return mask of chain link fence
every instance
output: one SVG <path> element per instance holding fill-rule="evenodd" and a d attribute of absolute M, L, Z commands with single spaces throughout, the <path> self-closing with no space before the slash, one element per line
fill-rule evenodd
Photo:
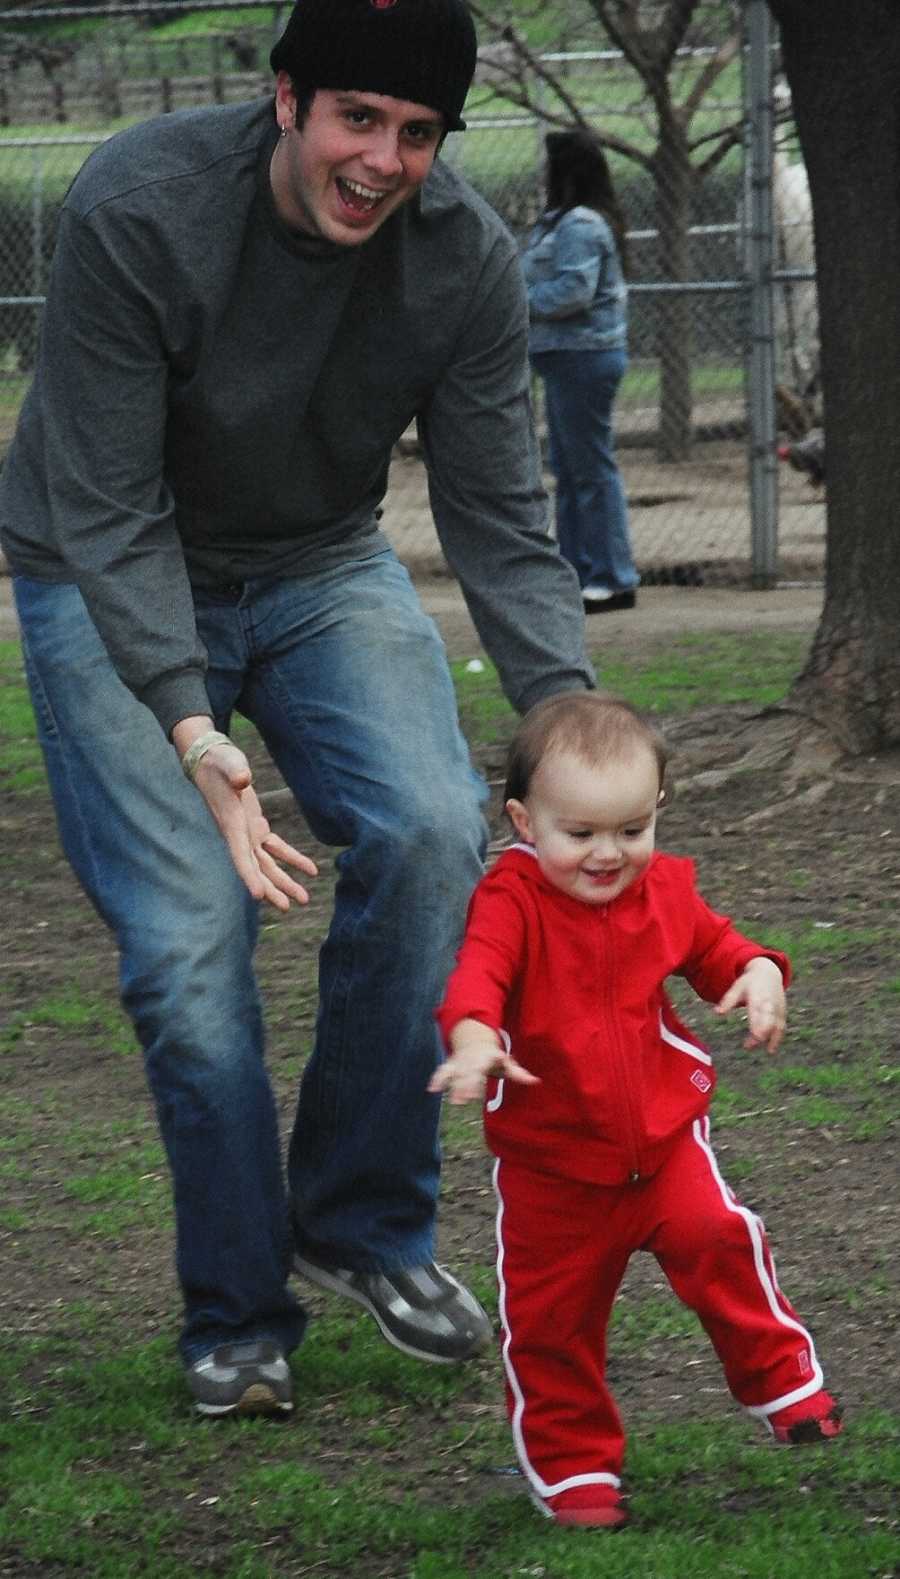
<path fill-rule="evenodd" d="M 733 0 L 709 0 L 698 8 L 691 41 L 673 59 L 667 90 L 689 133 L 662 126 L 641 81 L 620 52 L 576 47 L 545 51 L 524 67 L 502 42 L 486 40 L 467 108 L 467 134 L 449 137 L 443 154 L 498 210 L 522 240 L 540 209 L 545 119 L 581 116 L 608 140 L 611 166 L 627 221 L 630 264 L 630 366 L 615 413 L 617 444 L 629 500 L 635 556 L 645 582 L 743 582 L 751 575 L 753 494 L 747 470 L 754 451 L 748 371 L 754 332 L 749 306 L 747 143 L 755 110 L 748 100 L 739 11 Z M 52 33 L 21 22 L 22 12 L 0 13 L 0 454 L 31 373 L 59 210 L 66 188 L 94 145 L 126 123 L 200 103 L 225 103 L 272 91 L 267 55 L 284 15 L 252 4 L 209 17 L 195 4 L 107 8 L 54 9 Z M 818 338 L 808 190 L 782 90 L 774 90 L 779 116 L 773 171 L 769 277 L 773 280 L 774 392 L 783 446 L 800 446 L 821 420 L 818 404 Z M 787 579 L 819 578 L 823 570 L 824 491 L 784 460 L 765 508 L 780 518 L 776 573 Z M 442 566 L 413 432 L 397 448 L 384 522 L 402 554 Z"/>

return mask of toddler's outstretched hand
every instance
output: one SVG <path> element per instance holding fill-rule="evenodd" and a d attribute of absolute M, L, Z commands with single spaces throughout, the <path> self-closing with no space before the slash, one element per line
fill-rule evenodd
<path fill-rule="evenodd" d="M 429 1081 L 428 1090 L 437 1093 L 446 1093 L 451 1104 L 457 1105 L 473 1100 L 483 1100 L 487 1077 L 493 1076 L 528 1085 L 539 1084 L 539 1080 L 522 1066 L 503 1048 L 494 1032 L 478 1021 L 461 1021 L 450 1035 L 451 1053 Z"/>
<path fill-rule="evenodd" d="M 723 1015 L 742 1003 L 746 1007 L 749 1033 L 744 1045 L 749 1049 L 758 1045 L 765 1045 L 770 1053 L 776 1053 L 783 1037 L 786 1021 L 786 998 L 781 972 L 774 961 L 761 956 L 750 961 L 716 1006 L 716 1012 Z"/>

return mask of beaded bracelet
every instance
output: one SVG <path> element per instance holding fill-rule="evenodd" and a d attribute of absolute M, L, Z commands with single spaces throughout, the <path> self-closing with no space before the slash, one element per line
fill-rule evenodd
<path fill-rule="evenodd" d="M 193 783 L 195 779 L 197 769 L 201 760 L 210 749 L 218 745 L 232 745 L 233 743 L 227 735 L 216 730 L 209 730 L 196 738 L 187 750 L 181 760 L 181 766 L 186 777 Z"/>

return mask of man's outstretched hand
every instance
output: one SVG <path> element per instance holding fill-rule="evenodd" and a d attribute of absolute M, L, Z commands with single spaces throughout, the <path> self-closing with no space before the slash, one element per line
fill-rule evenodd
<path fill-rule="evenodd" d="M 316 863 L 272 831 L 262 811 L 252 783 L 252 773 L 245 754 L 231 741 L 214 744 L 203 755 L 194 772 L 193 782 L 205 801 L 227 845 L 236 870 L 254 899 L 265 902 L 282 911 L 288 910 L 292 900 L 299 904 L 308 904 L 309 892 L 284 869 L 289 866 L 309 876 L 317 876 Z M 171 736 L 180 758 L 201 732 L 198 723 L 209 731 L 212 721 L 189 719 L 177 724 Z"/>

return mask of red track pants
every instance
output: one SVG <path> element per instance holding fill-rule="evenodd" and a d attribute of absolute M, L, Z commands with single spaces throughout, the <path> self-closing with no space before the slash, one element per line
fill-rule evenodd
<path fill-rule="evenodd" d="M 709 1140 L 708 1120 L 700 1120 L 685 1134 L 657 1175 L 638 1184 L 609 1187 L 538 1173 L 505 1160 L 496 1164 L 498 1271 L 508 1405 L 517 1452 L 533 1494 L 541 1501 L 573 1486 L 598 1482 L 618 1486 L 625 1444 L 621 1419 L 605 1381 L 606 1333 L 613 1302 L 631 1254 L 638 1249 L 653 1253 L 679 1298 L 698 1315 L 722 1363 L 729 1388 L 737 1401 L 761 1419 L 818 1391 L 824 1383 L 810 1336 L 780 1291 L 761 1220 L 738 1202 L 721 1177 Z"/>

